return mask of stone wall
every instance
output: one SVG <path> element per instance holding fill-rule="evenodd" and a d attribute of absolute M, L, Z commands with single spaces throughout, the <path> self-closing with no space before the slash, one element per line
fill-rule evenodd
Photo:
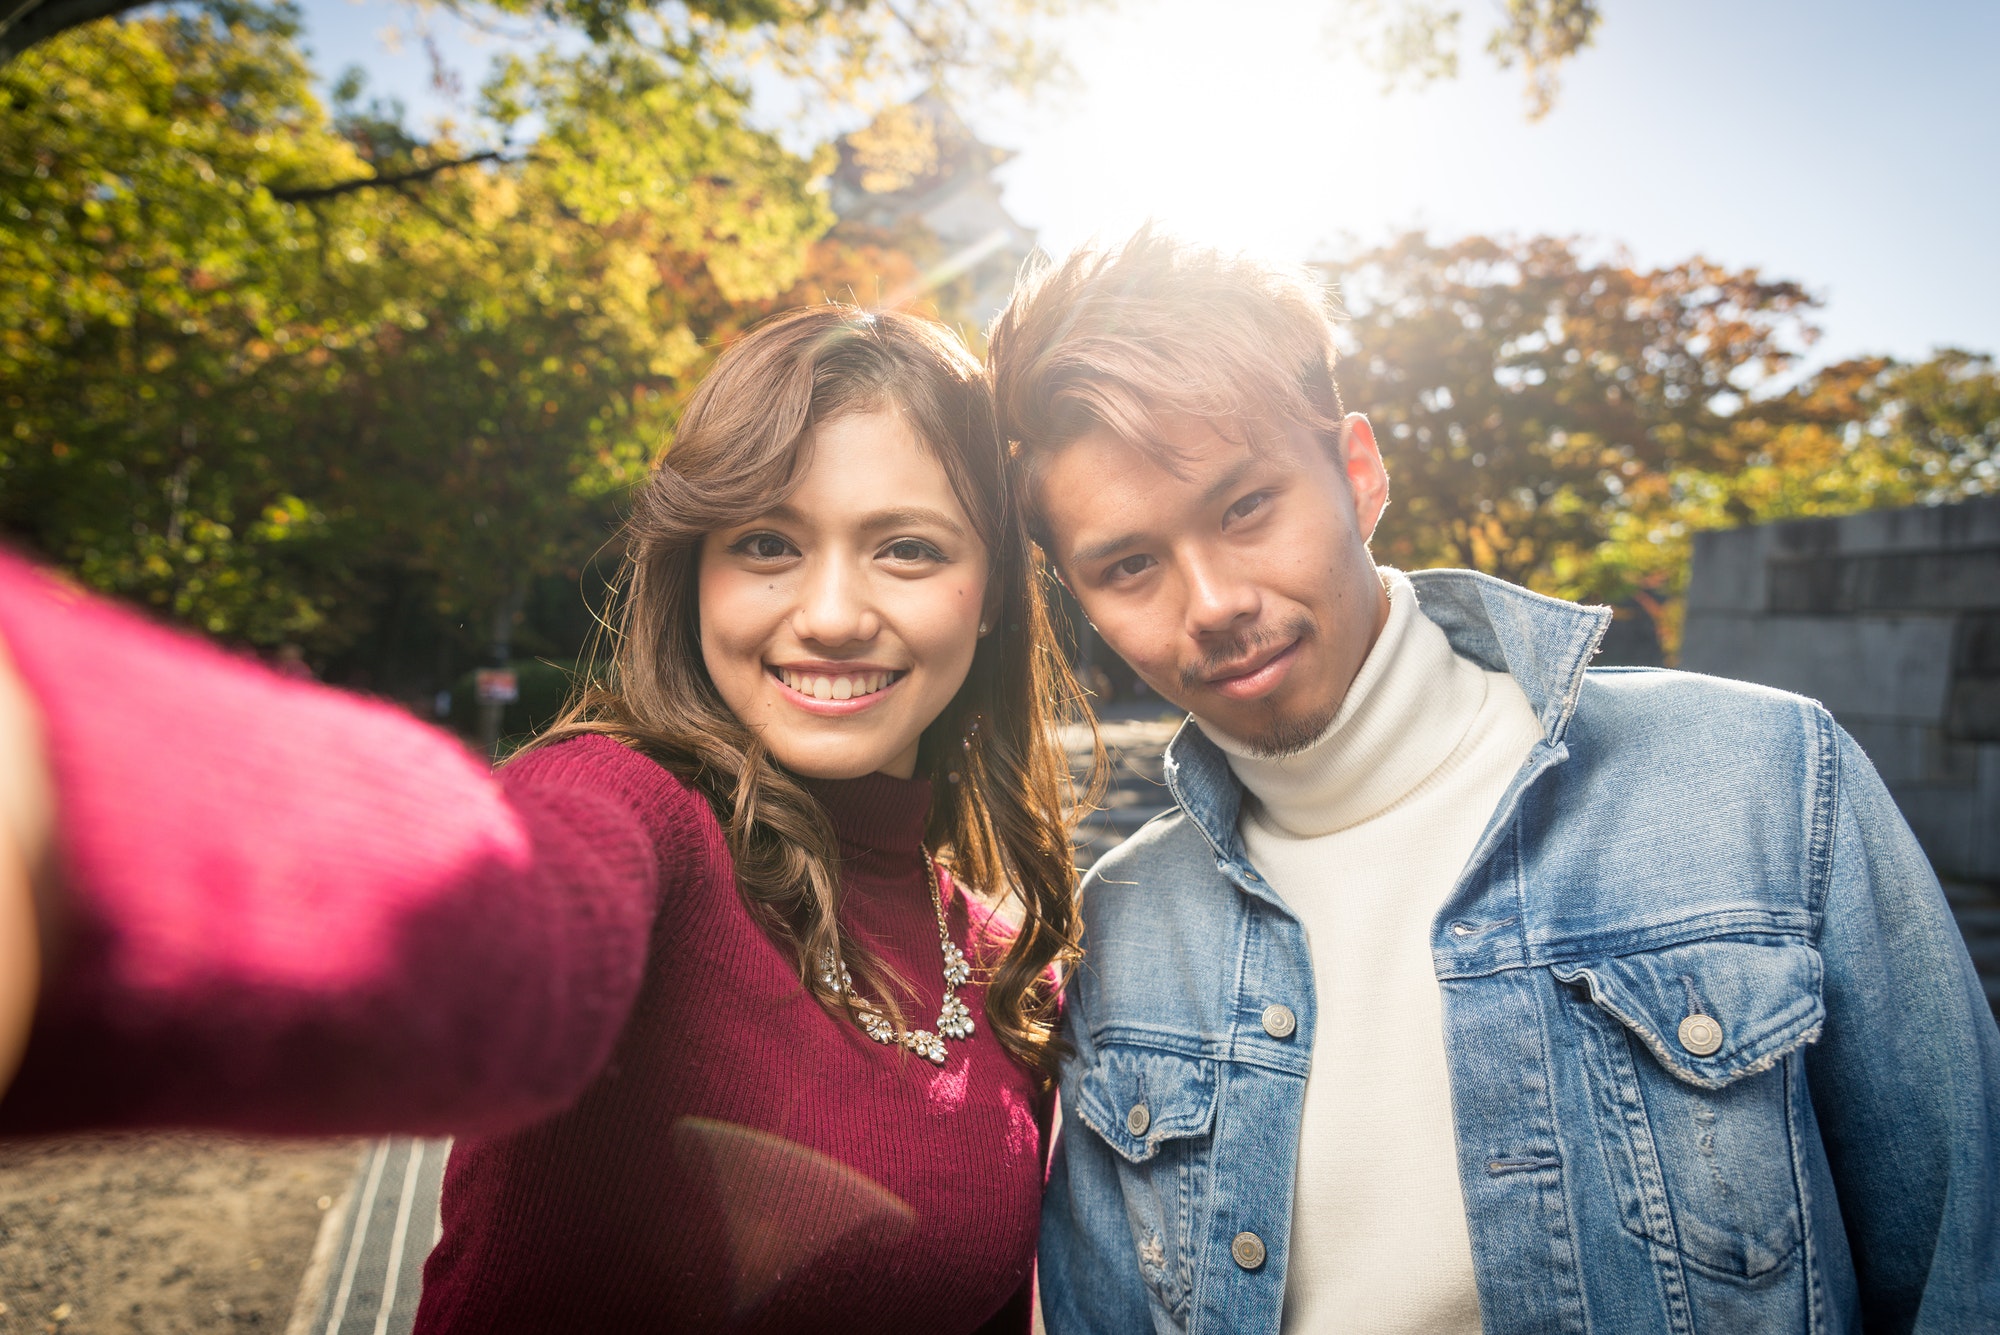
<path fill-rule="evenodd" d="M 2000 883 L 2000 497 L 1951 505 L 1871 512 L 1831 519 L 1795 521 L 1698 535 L 1691 572 L 1681 667 L 1789 689 L 1821 701 L 1869 753 L 1941 876 Z"/>

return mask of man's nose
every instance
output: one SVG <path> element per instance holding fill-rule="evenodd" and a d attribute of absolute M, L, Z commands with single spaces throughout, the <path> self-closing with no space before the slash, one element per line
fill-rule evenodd
<path fill-rule="evenodd" d="M 1232 631 L 1245 622 L 1254 622 L 1261 608 L 1261 596 L 1254 582 L 1246 578 L 1228 560 L 1199 551 L 1183 554 L 1182 564 L 1187 584 L 1187 628 L 1190 634 L 1199 637 Z"/>
<path fill-rule="evenodd" d="M 800 600 L 793 617 L 793 632 L 803 641 L 836 647 L 871 638 L 879 631 L 879 617 L 870 598 L 866 579 L 846 562 L 835 558 L 814 561 L 800 590 Z"/>

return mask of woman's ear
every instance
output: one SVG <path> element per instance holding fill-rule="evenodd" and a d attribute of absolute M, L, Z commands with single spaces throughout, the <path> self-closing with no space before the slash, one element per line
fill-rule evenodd
<path fill-rule="evenodd" d="M 988 587 L 982 600 L 981 617 L 978 628 L 978 634 L 982 639 L 999 624 L 1001 601 L 1000 581 L 989 576 Z"/>

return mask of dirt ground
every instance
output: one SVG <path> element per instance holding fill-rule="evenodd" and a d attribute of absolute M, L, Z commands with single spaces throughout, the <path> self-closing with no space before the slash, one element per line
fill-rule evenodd
<path fill-rule="evenodd" d="M 325 1211 L 348 1189 L 361 1150 L 358 1142 L 294 1144 L 179 1135 L 80 1139 L 0 1146 L 0 1335 L 157 1335 L 248 1330 L 283 1335 Z"/>

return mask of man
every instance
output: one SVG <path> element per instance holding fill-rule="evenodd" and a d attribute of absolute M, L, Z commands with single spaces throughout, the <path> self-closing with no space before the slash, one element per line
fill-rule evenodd
<path fill-rule="evenodd" d="M 1045 1205 L 1041 1283 L 1050 1332 L 1721 1332 L 2000 1329 L 2000 1036 L 1929 867 L 1862 752 L 1815 703 L 1761 688 L 1666 671 L 1586 668 L 1609 617 L 1470 572 L 1378 570 L 1366 546 L 1389 492 L 1367 419 L 1342 412 L 1324 296 L 1305 278 L 1141 233 L 1121 247 L 1083 251 L 1026 283 L 991 333 L 992 369 L 1036 536 L 1095 627 L 1153 689 L 1193 714 L 1169 748 L 1165 772 L 1179 806 L 1100 861 L 1084 885 L 1087 957 L 1068 987 L 1064 1120 Z"/>

